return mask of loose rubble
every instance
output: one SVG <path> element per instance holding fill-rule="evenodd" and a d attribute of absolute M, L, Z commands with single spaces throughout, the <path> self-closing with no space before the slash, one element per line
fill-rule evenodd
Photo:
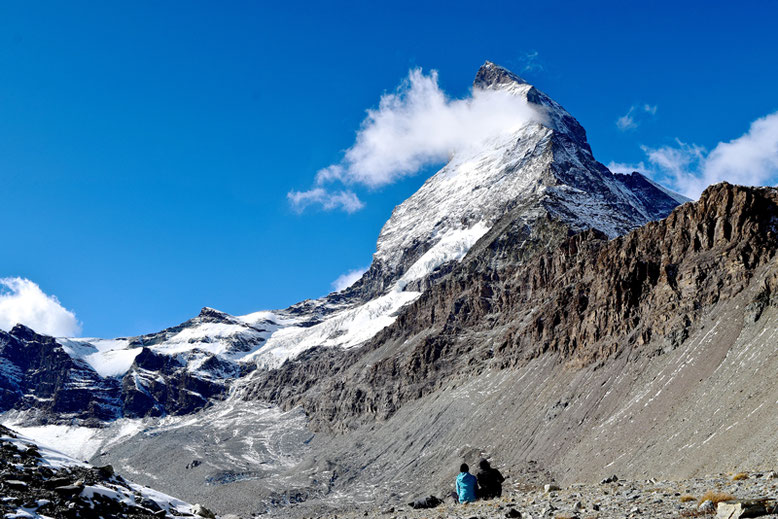
<path fill-rule="evenodd" d="M 561 489 L 554 482 L 530 488 L 519 482 L 504 488 L 503 498 L 461 505 L 448 498 L 440 507 L 429 510 L 415 510 L 409 507 L 399 507 L 380 510 L 363 509 L 317 516 L 330 519 L 372 518 L 377 519 L 500 519 L 507 518 L 536 519 L 609 519 L 708 517 L 712 519 L 737 519 L 743 517 L 762 517 L 766 519 L 778 519 L 778 511 L 775 507 L 778 494 L 778 480 L 773 472 L 747 473 L 748 478 L 733 480 L 734 474 L 720 474 L 679 481 L 655 480 L 627 481 L 613 476 L 603 479 L 600 484 L 575 484 Z M 734 497 L 734 500 L 715 502 L 719 497 Z"/>
<path fill-rule="evenodd" d="M 614 475 L 605 478 L 598 484 L 577 484 L 562 486 L 553 481 L 532 481 L 519 477 L 509 479 L 501 498 L 462 505 L 447 496 L 441 505 L 430 509 L 415 509 L 408 505 L 396 505 L 392 507 L 364 507 L 325 512 L 302 508 L 283 510 L 283 517 L 318 517 L 330 519 L 503 519 L 611 519 L 708 517 L 712 519 L 736 519 L 748 517 L 778 518 L 778 475 L 775 471 L 722 473 L 704 477 L 675 481 L 653 479 L 634 481 L 621 479 Z M 6 518 L 36 518 L 119 517 L 137 519 L 192 517 L 215 518 L 216 514 L 203 505 L 192 505 L 130 482 L 114 472 L 112 466 L 96 467 L 75 460 L 39 445 L 0 425 L 0 514 Z M 230 514 L 229 519 L 240 519 Z"/>
<path fill-rule="evenodd" d="M 0 516 L 7 518 L 70 518 L 118 517 L 135 519 L 148 518 L 202 517 L 215 518 L 214 514 L 200 505 L 192 505 L 145 487 L 133 483 L 116 474 L 111 466 L 96 467 L 72 459 L 56 451 L 44 447 L 0 425 Z"/>

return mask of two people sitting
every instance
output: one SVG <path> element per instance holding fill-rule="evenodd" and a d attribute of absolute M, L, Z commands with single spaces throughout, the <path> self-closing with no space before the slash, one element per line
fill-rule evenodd
<path fill-rule="evenodd" d="M 505 479 L 497 469 L 492 468 L 487 460 L 483 459 L 479 463 L 479 470 L 476 477 L 469 473 L 469 466 L 464 462 L 460 467 L 460 472 L 457 477 L 456 482 L 456 492 L 459 503 L 466 503 L 473 502 L 477 499 L 489 499 L 502 496 L 502 484 Z"/>

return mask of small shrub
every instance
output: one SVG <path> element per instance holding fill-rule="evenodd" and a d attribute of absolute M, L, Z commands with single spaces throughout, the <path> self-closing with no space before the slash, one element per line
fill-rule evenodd
<path fill-rule="evenodd" d="M 683 495 L 680 497 L 680 501 L 683 503 L 694 501 L 695 501 L 698 499 L 693 496 L 686 494 L 688 495 Z"/>
<path fill-rule="evenodd" d="M 736 499 L 736 497 L 730 494 L 722 492 L 712 491 L 708 490 L 703 496 L 699 498 L 698 503 L 700 504 L 705 501 L 708 500 L 712 501 L 715 506 L 720 502 L 725 501 Z"/>
<path fill-rule="evenodd" d="M 748 474 L 744 472 L 740 472 L 740 473 L 735 474 L 732 479 L 734 481 L 738 481 L 748 479 Z"/>

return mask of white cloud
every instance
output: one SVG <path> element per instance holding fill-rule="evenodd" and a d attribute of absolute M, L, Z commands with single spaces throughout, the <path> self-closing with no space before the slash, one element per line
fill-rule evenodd
<path fill-rule="evenodd" d="M 631 129 L 637 128 L 638 125 L 633 116 L 635 108 L 633 105 L 625 115 L 617 119 L 616 124 L 621 131 L 625 131 Z"/>
<path fill-rule="evenodd" d="M 658 109 L 658 105 L 654 105 L 644 104 L 641 109 L 634 105 L 630 107 L 627 113 L 623 116 L 617 119 L 616 124 L 620 131 L 625 131 L 635 129 L 642 123 L 640 113 L 642 112 L 654 116 L 656 115 Z"/>
<path fill-rule="evenodd" d="M 540 116 L 524 99 L 502 91 L 475 89 L 467 99 L 450 100 L 439 87 L 436 70 L 425 76 L 420 69 L 413 69 L 396 92 L 382 96 L 378 109 L 369 109 L 354 143 L 346 152 L 342 161 L 319 172 L 316 180 L 321 183 L 335 180 L 360 184 L 373 188 L 389 184 L 405 176 L 412 175 L 424 166 L 445 160 L 457 150 L 477 144 L 488 138 L 518 129 L 531 120 L 539 120 Z"/>
<path fill-rule="evenodd" d="M 367 270 L 367 268 L 362 268 L 358 269 L 352 270 L 339 276 L 336 280 L 332 282 L 331 287 L 337 292 L 349 287 L 362 277 L 362 276 Z"/>
<path fill-rule="evenodd" d="M 640 171 L 669 186 L 688 197 L 696 199 L 707 186 L 723 181 L 744 185 L 774 185 L 778 180 L 778 111 L 753 122 L 745 134 L 731 141 L 718 143 L 712 151 L 708 152 L 704 147 L 694 144 L 689 144 L 676 139 L 676 145 L 654 148 L 645 146 L 641 147 L 647 156 L 648 163 L 630 164 L 611 162 L 607 167 L 615 172 Z"/>
<path fill-rule="evenodd" d="M 55 296 L 44 293 L 37 284 L 27 279 L 16 277 L 0 278 L 0 328 L 7 331 L 17 324 L 23 324 L 39 333 L 56 336 L 76 336 L 81 332 L 81 326 L 73 312 L 63 307 Z"/>
<path fill-rule="evenodd" d="M 364 206 L 352 191 L 341 191 L 333 195 L 321 187 L 328 183 L 338 182 L 349 186 L 360 185 L 369 188 L 377 188 L 414 174 L 427 165 L 445 161 L 455 152 L 464 148 L 477 145 L 484 140 L 518 129 L 533 120 L 541 121 L 544 117 L 524 99 L 503 91 L 474 89 L 466 99 L 451 99 L 440 89 L 436 70 L 426 75 L 419 69 L 414 69 L 395 91 L 381 96 L 378 108 L 369 110 L 357 133 L 354 144 L 347 149 L 342 160 L 317 172 L 315 187 L 308 191 L 289 193 L 288 199 L 299 211 L 315 202 L 331 209 L 356 210 Z"/>
<path fill-rule="evenodd" d="M 334 192 L 319 187 L 304 191 L 292 191 L 287 194 L 288 199 L 295 210 L 301 212 L 311 205 L 320 205 L 325 210 L 341 209 L 349 213 L 355 212 L 364 207 L 364 203 L 360 200 L 356 194 L 349 190 L 342 190 Z"/>
<path fill-rule="evenodd" d="M 734 184 L 761 185 L 771 182 L 775 184 L 778 173 L 778 111 L 752 122 L 747 133 L 732 141 L 718 144 L 705 159 L 703 180 L 706 185 L 723 180 L 727 180 Z"/>
<path fill-rule="evenodd" d="M 647 172 L 649 168 L 648 169 L 643 160 L 636 164 L 628 163 L 620 163 L 612 161 L 605 166 L 611 171 L 615 173 L 629 174 L 636 171 L 641 172 Z"/>
<path fill-rule="evenodd" d="M 544 67 L 539 59 L 539 55 L 538 51 L 534 50 L 527 53 L 519 59 L 523 64 L 522 72 L 530 72 L 543 71 Z"/>

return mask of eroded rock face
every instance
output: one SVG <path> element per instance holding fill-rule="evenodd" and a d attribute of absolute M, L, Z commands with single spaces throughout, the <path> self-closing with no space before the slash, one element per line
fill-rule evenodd
<path fill-rule="evenodd" d="M 22 325 L 17 325 L 8 333 L 0 331 L 0 412 L 16 409 L 36 409 L 44 422 L 49 415 L 54 419 L 80 419 L 97 422 L 115 419 L 121 414 L 121 403 L 118 398 L 119 386 L 118 381 L 101 377 L 85 364 L 71 358 L 52 337 L 41 335 Z"/>
<path fill-rule="evenodd" d="M 260 374 L 246 392 L 246 397 L 276 402 L 287 408 L 300 404 L 324 428 L 345 429 L 367 419 L 390 417 L 399 407 L 434 391 L 453 379 L 493 368 L 517 367 L 543 355 L 553 355 L 570 368 L 602 363 L 630 348 L 645 356 L 678 347 L 707 309 L 742 292 L 762 270 L 768 269 L 758 296 L 749 306 L 745 318 L 758 319 L 765 307 L 777 304 L 778 274 L 774 259 L 778 242 L 778 191 L 771 188 L 745 188 L 724 183 L 708 188 L 697 203 L 685 203 L 664 220 L 651 223 L 627 235 L 610 241 L 595 229 L 568 237 L 549 219 L 547 234 L 539 233 L 553 246 L 526 259 L 526 241 L 521 225 L 503 225 L 501 233 L 480 242 L 454 271 L 405 309 L 396 322 L 358 351 L 313 350 L 276 370 Z"/>
<path fill-rule="evenodd" d="M 34 410 L 28 419 L 42 423 L 73 423 L 99 427 L 104 423 L 123 417 L 140 417 L 191 413 L 206 406 L 213 399 L 220 399 L 225 394 L 230 377 L 209 379 L 193 373 L 174 357 L 155 353 L 144 346 L 129 370 L 122 378 L 100 376 L 91 366 L 81 360 L 72 358 L 53 337 L 41 335 L 22 325 L 18 325 L 9 332 L 0 332 L 0 412 L 12 410 Z M 214 357 L 204 361 L 204 372 L 233 372 L 236 368 L 231 365 L 219 366 L 220 360 Z"/>
<path fill-rule="evenodd" d="M 213 399 L 218 399 L 226 392 L 227 384 L 221 380 L 215 381 L 196 376 L 186 369 L 186 365 L 174 357 L 155 353 L 145 346 L 135 359 L 130 371 L 122 378 L 121 394 L 124 416 L 129 417 L 160 416 L 167 414 L 188 414 L 204 407 Z M 218 363 L 219 359 L 212 357 L 205 362 Z"/>

